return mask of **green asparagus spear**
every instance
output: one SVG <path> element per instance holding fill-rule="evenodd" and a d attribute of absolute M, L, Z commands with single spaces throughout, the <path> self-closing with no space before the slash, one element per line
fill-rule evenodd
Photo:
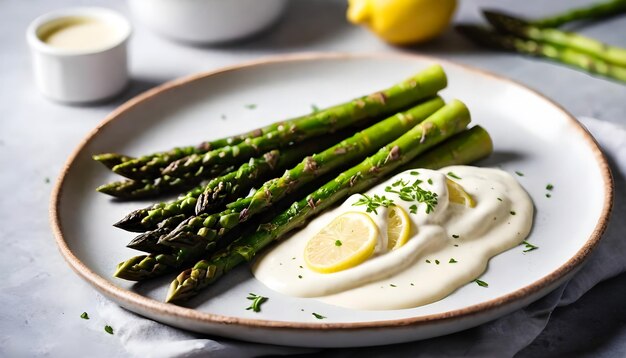
<path fill-rule="evenodd" d="M 226 164 L 231 165 L 247 161 L 250 157 L 257 156 L 266 151 L 280 147 L 289 142 L 295 142 L 329 133 L 351 125 L 364 119 L 392 114 L 422 99 L 433 96 L 447 85 L 447 80 L 442 68 L 436 64 L 410 78 L 383 91 L 359 98 L 347 103 L 339 105 L 287 122 L 275 131 L 236 145 L 223 147 L 206 153 L 202 155 L 195 154 L 174 162 L 164 169 L 162 173 L 171 176 L 183 176 L 190 172 L 194 173 L 204 167 L 219 164 Z"/>
<path fill-rule="evenodd" d="M 492 153 L 493 149 L 493 143 L 491 138 L 487 131 L 482 127 L 477 125 L 450 138 L 425 153 L 418 156 L 413 160 L 401 168 L 398 172 L 416 168 L 437 169 L 448 166 L 455 165 L 472 163 L 486 157 Z"/>
<path fill-rule="evenodd" d="M 545 28 L 556 28 L 573 21 L 595 19 L 616 15 L 626 12 L 626 0 L 609 0 L 609 1 L 593 4 L 585 7 L 569 10 L 563 13 L 536 20 L 532 22 L 533 25 Z"/>
<path fill-rule="evenodd" d="M 91 156 L 94 160 L 99 162 L 106 166 L 109 169 L 111 169 L 117 165 L 135 159 L 125 155 L 114 153 L 106 153 L 102 154 L 99 154 Z"/>
<path fill-rule="evenodd" d="M 497 33 L 481 27 L 469 25 L 459 25 L 455 28 L 461 33 L 475 42 L 485 46 L 497 49 L 511 51 L 529 55 L 548 58 L 583 70 L 590 73 L 604 76 L 622 82 L 626 82 L 626 67 L 615 66 L 597 58 L 575 50 L 552 45 L 531 40 L 527 40 L 514 36 Z"/>
<path fill-rule="evenodd" d="M 278 128 L 279 123 L 275 123 L 268 126 L 240 135 L 204 142 L 196 146 L 177 147 L 165 152 L 159 152 L 142 156 L 131 160 L 120 163 L 110 168 L 116 173 L 122 175 L 128 178 L 137 180 L 146 179 L 154 179 L 161 176 L 161 170 L 172 162 L 181 158 L 194 154 L 203 154 L 211 150 L 240 143 L 249 138 L 255 138 L 267 133 L 274 131 Z M 111 155 L 110 153 L 97 155 L 100 157 Z"/>
<path fill-rule="evenodd" d="M 437 97 L 413 107 L 409 111 L 402 112 L 377 123 L 330 148 L 324 151 L 306 158 L 300 163 L 291 169 L 286 171 L 282 177 L 269 181 L 259 188 L 251 198 L 245 198 L 240 201 L 229 204 L 227 209 L 219 213 L 199 215 L 185 220 L 172 232 L 160 240 L 161 244 L 177 247 L 198 246 L 199 242 L 205 241 L 210 242 L 219 241 L 220 237 L 234 227 L 286 197 L 294 191 L 317 177 L 336 169 L 350 164 L 354 161 L 360 160 L 391 141 L 397 138 L 443 106 L 444 102 L 441 98 Z"/>
<path fill-rule="evenodd" d="M 236 170 L 211 180 L 208 184 L 199 186 L 195 188 L 173 201 L 157 203 L 149 207 L 133 211 L 114 225 L 119 228 L 130 231 L 141 232 L 155 229 L 160 222 L 172 216 L 183 214 L 187 217 L 194 213 L 197 205 L 205 212 L 219 208 L 225 203 L 233 201 L 248 194 L 253 187 L 261 184 L 265 181 L 288 168 L 307 155 L 314 153 L 329 146 L 345 137 L 345 132 L 337 135 L 328 136 L 279 150 L 273 150 L 242 165 Z"/>
<path fill-rule="evenodd" d="M 618 47 L 610 46 L 597 40 L 574 33 L 548 28 L 544 29 L 536 27 L 525 21 L 505 14 L 493 11 L 482 11 L 486 18 L 493 27 L 500 31 L 539 42 L 545 42 L 559 47 L 572 49 L 598 58 L 614 65 L 622 66 L 626 67 L 626 50 Z"/>
<path fill-rule="evenodd" d="M 191 173 L 182 178 L 177 178 L 166 175 L 156 179 L 132 180 L 127 180 L 105 184 L 96 188 L 97 191 L 120 199 L 128 200 L 148 198 L 154 197 L 165 194 L 185 191 L 199 185 L 205 177 L 215 177 L 223 174 L 232 171 L 233 167 L 214 166 L 212 169 L 202 170 L 209 174 L 199 173 Z M 201 191 L 203 185 L 196 188 Z"/>
<path fill-rule="evenodd" d="M 340 175 L 303 199 L 295 203 L 287 210 L 277 216 L 268 223 L 260 225 L 254 234 L 241 237 L 227 248 L 205 260 L 199 261 L 193 268 L 183 271 L 171 284 L 165 301 L 169 302 L 183 300 L 195 295 L 202 289 L 208 286 L 236 266 L 251 259 L 261 250 L 293 229 L 303 226 L 310 218 L 347 196 L 367 189 L 373 185 L 382 177 L 412 160 L 420 153 L 464 129 L 470 121 L 469 111 L 462 102 L 454 100 L 423 122 L 417 125 L 399 138 L 383 147 L 375 154 Z"/>

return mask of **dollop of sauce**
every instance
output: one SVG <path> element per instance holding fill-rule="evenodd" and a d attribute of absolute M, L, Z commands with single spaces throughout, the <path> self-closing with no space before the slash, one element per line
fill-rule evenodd
<path fill-rule="evenodd" d="M 93 18 L 85 17 L 72 17 L 55 21 L 53 24 L 48 24 L 48 28 L 40 37 L 43 42 L 53 47 L 57 48 L 70 50 L 91 51 L 102 49 L 113 45 L 119 38 L 119 34 L 117 30 L 105 22 Z"/>
<path fill-rule="evenodd" d="M 347 211 L 366 211 L 366 207 L 353 205 L 361 198 L 360 194 L 351 196 L 341 205 L 323 214 L 304 228 L 258 257 L 252 267 L 254 276 L 271 289 L 290 296 L 315 298 L 334 305 L 363 310 L 382 310 L 412 308 L 442 299 L 460 287 L 475 280 L 485 271 L 490 258 L 519 244 L 526 238 L 532 226 L 533 205 L 529 196 L 513 176 L 501 170 L 468 166 L 453 166 L 437 170 L 416 169 L 401 173 L 371 189 L 365 194 L 385 196 L 410 213 L 411 233 L 407 243 L 394 250 L 387 250 L 386 226 L 388 209 L 380 207 L 374 212 L 368 213 L 379 227 L 380 234 L 374 255 L 359 265 L 332 274 L 321 274 L 308 269 L 304 261 L 303 253 L 308 240 L 336 217 Z M 400 200 L 395 194 L 386 192 L 385 188 L 400 180 L 411 183 L 421 180 L 420 187 L 437 194 L 437 205 L 427 214 L 427 204 Z M 456 182 L 476 201 L 475 208 L 450 202 L 446 181 L 447 177 Z M 411 208 L 417 203 L 417 211 Z"/>

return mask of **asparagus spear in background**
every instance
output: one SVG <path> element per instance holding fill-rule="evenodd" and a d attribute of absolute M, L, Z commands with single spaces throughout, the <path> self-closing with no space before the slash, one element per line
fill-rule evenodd
<path fill-rule="evenodd" d="M 345 132 L 337 135 L 327 136 L 282 149 L 272 150 L 257 158 L 250 159 L 249 163 L 245 163 L 236 170 L 211 180 L 208 184 L 199 186 L 173 201 L 158 203 L 146 208 L 135 210 L 119 221 L 113 226 L 129 231 L 142 232 L 155 229 L 161 221 L 173 216 L 184 214 L 184 218 L 192 215 L 196 210 L 196 205 L 202 207 L 204 211 L 218 209 L 226 203 L 247 195 L 252 188 L 277 175 L 296 163 L 305 156 L 326 148 L 345 137 Z"/>
<path fill-rule="evenodd" d="M 92 158 L 96 161 L 101 163 L 109 169 L 113 169 L 116 165 L 136 159 L 122 154 L 112 153 L 104 153 L 102 154 L 93 155 Z"/>
<path fill-rule="evenodd" d="M 538 27 L 549 28 L 556 28 L 574 21 L 596 19 L 620 14 L 626 12 L 626 0 L 610 0 L 608 1 L 594 4 L 584 7 L 569 10 L 560 14 L 553 15 L 545 18 L 532 21 L 532 24 Z"/>
<path fill-rule="evenodd" d="M 626 67 L 616 66 L 590 55 L 572 49 L 520 38 L 512 35 L 500 34 L 478 26 L 468 25 L 457 25 L 456 30 L 478 44 L 496 49 L 516 52 L 529 55 L 548 58 L 583 70 L 590 73 L 604 76 L 619 81 L 626 82 Z"/>
<path fill-rule="evenodd" d="M 549 28 L 543 29 L 535 26 L 521 19 L 498 12 L 492 11 L 482 11 L 488 21 L 496 30 L 539 42 L 543 42 L 564 48 L 569 48 L 575 50 L 594 56 L 611 64 L 626 67 L 626 50 L 618 47 L 610 46 L 594 39 L 569 32 Z"/>
<path fill-rule="evenodd" d="M 174 162 L 163 170 L 163 174 L 173 176 L 184 176 L 190 173 L 196 173 L 203 168 L 219 164 L 233 165 L 247 161 L 250 157 L 257 156 L 266 151 L 280 147 L 288 143 L 327 134 L 356 123 L 364 119 L 392 114 L 422 99 L 434 96 L 440 90 L 446 87 L 447 81 L 445 73 L 439 65 L 433 65 L 406 80 L 383 91 L 359 98 L 347 103 L 332 107 L 286 123 L 274 131 L 233 146 L 227 146 L 206 153 L 202 155 L 195 154 Z"/>
<path fill-rule="evenodd" d="M 458 134 L 429 150 L 401 168 L 399 171 L 415 168 L 426 168 L 437 169 L 451 165 L 469 164 L 476 160 L 486 157 L 492 152 L 492 143 L 489 135 L 482 127 L 476 126 L 471 129 Z M 156 277 L 171 271 L 176 267 L 165 263 L 176 262 L 176 257 L 184 257 L 188 251 L 182 249 L 169 255 L 158 255 L 166 252 L 152 251 L 156 254 L 137 256 L 120 264 L 115 275 L 117 277 L 137 281 Z M 178 261 L 183 265 L 191 264 L 193 260 L 185 258 Z M 154 239 L 145 243 L 155 245 L 158 240 Z M 158 245 L 163 251 L 164 245 Z"/>
<path fill-rule="evenodd" d="M 281 177 L 267 182 L 250 197 L 229 204 L 227 209 L 219 213 L 202 215 L 191 217 L 181 223 L 178 227 L 159 242 L 166 245 L 177 247 L 197 247 L 202 241 L 207 243 L 219 241 L 221 236 L 254 215 L 265 210 L 315 178 L 352 163 L 357 160 L 361 160 L 389 142 L 399 137 L 404 133 L 434 113 L 444 105 L 444 101 L 438 96 L 414 107 L 408 111 L 402 112 L 377 123 L 330 148 L 324 151 L 306 158 L 300 163 L 288 171 Z"/>
<path fill-rule="evenodd" d="M 335 179 L 327 183 L 268 222 L 259 226 L 254 234 L 241 237 L 225 249 L 205 260 L 200 261 L 192 268 L 182 271 L 171 284 L 165 301 L 169 302 L 183 300 L 195 295 L 236 266 L 250 260 L 261 250 L 294 229 L 303 226 L 310 218 L 350 195 L 367 189 L 376 183 L 379 179 L 412 160 L 427 149 L 464 129 L 470 121 L 470 113 L 462 102 L 454 100 L 423 122 L 417 125 L 401 137 L 385 146 L 372 156 L 341 174 Z"/>

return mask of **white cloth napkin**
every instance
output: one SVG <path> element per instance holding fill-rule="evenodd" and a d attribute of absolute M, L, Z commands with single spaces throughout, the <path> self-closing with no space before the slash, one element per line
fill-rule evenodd
<path fill-rule="evenodd" d="M 548 295 L 525 308 L 493 321 L 465 331 L 442 337 L 393 346 L 394 357 L 459 357 L 510 357 L 529 345 L 545 328 L 554 309 L 574 302 L 597 283 L 626 271 L 626 240 L 622 240 L 626 232 L 626 221 L 619 219 L 626 215 L 626 128 L 615 124 L 590 118 L 579 119 L 596 138 L 610 162 L 615 180 L 615 199 L 613 213 L 604 237 L 584 267 L 569 281 Z M 123 309 L 103 297 L 99 305 L 99 314 L 116 329 L 116 335 L 130 354 L 137 357 L 246 357 L 266 355 L 308 353 L 312 350 L 247 343 L 215 337 L 209 337 L 173 328 L 141 317 Z M 368 357 L 389 355 L 390 347 L 379 348 L 326 350 L 323 355 L 339 357 L 359 356 L 367 352 Z"/>

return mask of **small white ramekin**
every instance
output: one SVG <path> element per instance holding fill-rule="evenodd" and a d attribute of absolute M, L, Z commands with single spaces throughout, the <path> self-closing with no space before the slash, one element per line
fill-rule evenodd
<path fill-rule="evenodd" d="M 133 15 L 149 28 L 161 35 L 179 41 L 197 44 L 207 44 L 220 43 L 232 41 L 250 36 L 266 28 L 276 21 L 283 13 L 287 4 L 287 0 L 127 0 Z"/>
<path fill-rule="evenodd" d="M 40 91 L 47 97 L 53 100 L 66 103 L 89 103 L 111 98 L 122 91 L 128 83 L 127 43 L 132 31 L 130 23 L 123 16 L 109 9 L 90 7 L 80 7 L 56 11 L 45 14 L 34 20 L 27 29 L 27 41 L 31 50 L 35 82 Z M 68 18 L 75 17 L 90 18 L 104 23 L 117 31 L 117 40 L 108 46 L 92 50 L 73 50 L 53 47 L 45 43 L 41 38 L 46 29 L 46 25 Z"/>

